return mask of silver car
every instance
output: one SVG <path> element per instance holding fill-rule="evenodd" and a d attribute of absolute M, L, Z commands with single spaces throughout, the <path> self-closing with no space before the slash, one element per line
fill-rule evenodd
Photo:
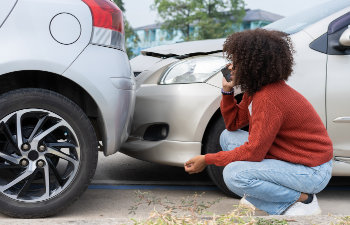
<path fill-rule="evenodd" d="M 124 29 L 122 13 L 116 5 L 108 0 L 1 0 L 0 5 L 0 156 L 0 212 L 12 216 L 25 218 L 42 217 L 52 215 L 65 208 L 80 196 L 87 187 L 94 174 L 97 162 L 98 151 L 103 151 L 106 156 L 116 152 L 127 138 L 130 130 L 130 121 L 133 114 L 135 98 L 134 79 L 124 45 Z"/>
<path fill-rule="evenodd" d="M 132 67 L 135 73 L 137 86 L 137 93 L 133 127 L 130 137 L 122 147 L 122 152 L 133 157 L 153 162 L 183 167 L 184 162 L 196 155 L 220 151 L 219 137 L 225 126 L 219 108 L 221 98 L 222 76 L 220 70 L 227 62 L 223 56 L 222 49 L 224 39 L 181 43 L 145 49 L 141 55 L 131 60 Z M 348 85 L 350 81 L 348 66 L 350 62 L 350 15 L 350 2 L 346 0 L 328 2 L 300 13 L 294 16 L 288 17 L 266 26 L 266 29 L 280 30 L 290 34 L 296 50 L 294 72 L 287 83 L 293 87 L 305 96 L 313 105 L 322 119 L 334 144 L 334 161 L 333 176 L 350 176 L 350 109 L 349 105 L 350 91 Z M 207 170 L 214 183 L 227 194 L 234 195 L 226 187 L 222 177 L 222 168 L 210 165 Z M 238 100 L 243 96 L 238 88 L 235 92 Z"/>

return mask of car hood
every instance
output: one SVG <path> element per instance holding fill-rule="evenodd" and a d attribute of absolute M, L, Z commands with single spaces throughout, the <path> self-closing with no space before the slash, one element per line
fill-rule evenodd
<path fill-rule="evenodd" d="M 142 55 L 144 55 L 162 58 L 176 57 L 177 58 L 185 58 L 196 55 L 203 55 L 221 52 L 222 50 L 225 39 L 208 39 L 210 40 L 191 41 L 178 43 L 167 45 L 158 46 L 146 49 L 141 52 Z"/>

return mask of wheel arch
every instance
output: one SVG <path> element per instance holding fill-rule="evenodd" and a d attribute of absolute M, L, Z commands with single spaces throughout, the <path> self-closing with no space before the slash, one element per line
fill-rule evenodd
<path fill-rule="evenodd" d="M 202 142 L 201 153 L 201 154 L 205 154 L 204 150 L 204 146 L 206 143 L 206 142 L 208 139 L 210 129 L 212 128 L 218 119 L 223 116 L 222 115 L 219 107 L 214 113 L 210 119 L 205 129 L 202 139 L 201 144 Z M 238 103 L 242 100 L 243 94 L 239 94 L 235 96 L 235 97 Z"/>
<path fill-rule="evenodd" d="M 82 87 L 78 84 L 71 80 L 61 75 L 56 74 L 51 72 L 44 71 L 30 70 L 25 71 L 19 71 L 7 73 L 0 76 L 0 94 L 2 94 L 14 90 L 22 88 L 39 88 L 53 91 L 58 93 L 66 97 L 72 101 L 80 107 L 85 113 L 87 115 L 93 126 L 98 139 L 99 140 L 103 140 L 103 125 L 98 119 L 100 115 L 99 108 L 97 104 L 90 94 Z"/>

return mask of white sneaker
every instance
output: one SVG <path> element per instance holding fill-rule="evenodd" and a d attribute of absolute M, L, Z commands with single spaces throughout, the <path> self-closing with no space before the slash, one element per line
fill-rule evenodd
<path fill-rule="evenodd" d="M 239 203 L 239 206 L 241 206 L 255 210 L 256 207 L 251 203 L 247 200 L 246 199 L 244 196 L 243 199 L 242 197 Z"/>
<path fill-rule="evenodd" d="M 313 196 L 313 200 L 311 203 L 307 204 L 305 204 L 301 202 L 297 202 L 290 206 L 282 215 L 294 216 L 307 215 L 320 215 L 321 213 L 321 209 L 320 209 L 315 193 Z"/>

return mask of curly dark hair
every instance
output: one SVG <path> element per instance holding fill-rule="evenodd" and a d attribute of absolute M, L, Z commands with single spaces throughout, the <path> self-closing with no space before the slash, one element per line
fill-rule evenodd
<path fill-rule="evenodd" d="M 232 34 L 226 40 L 223 47 L 223 51 L 226 55 L 227 59 L 231 61 L 236 71 L 236 83 L 241 86 L 242 91 L 246 92 L 250 95 L 252 95 L 266 85 L 272 83 L 282 80 L 287 80 L 292 72 L 292 67 L 294 63 L 293 56 L 294 50 L 288 34 L 278 31 L 259 29 L 254 30 L 249 30 Z"/>

